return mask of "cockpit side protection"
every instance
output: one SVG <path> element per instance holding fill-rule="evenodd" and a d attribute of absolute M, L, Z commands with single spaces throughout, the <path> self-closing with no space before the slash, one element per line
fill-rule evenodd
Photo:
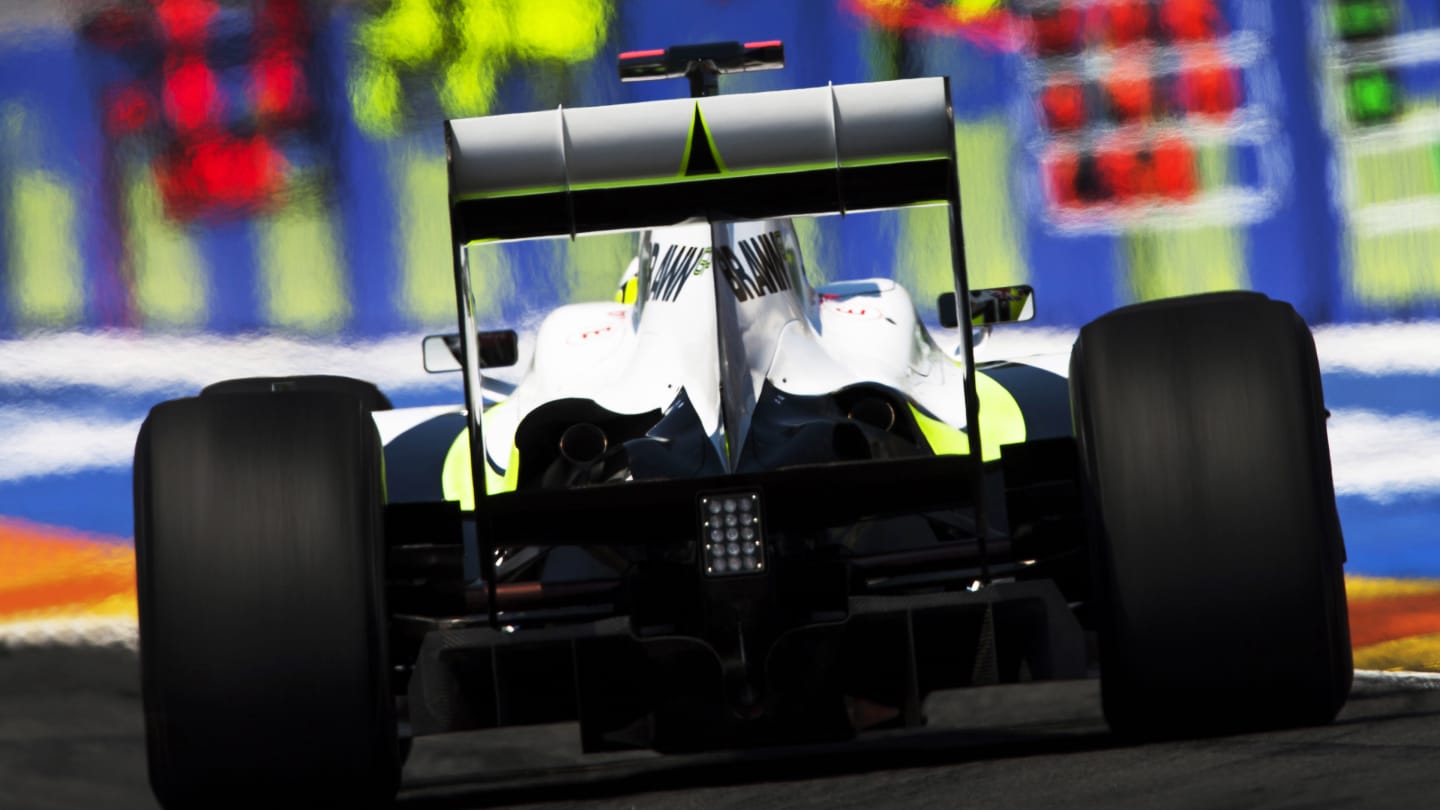
<path fill-rule="evenodd" d="M 473 478 L 471 472 L 471 457 L 467 430 L 462 426 L 447 452 L 442 469 L 442 492 L 445 500 L 459 502 L 462 510 L 470 511 L 475 508 Z M 489 458 L 486 459 L 486 493 L 491 494 L 514 491 L 519 480 L 519 448 L 512 445 L 505 470 L 498 470 Z M 503 402 L 493 406 L 490 410 L 503 407 L 507 404 Z"/>
<path fill-rule="evenodd" d="M 1000 459 L 1001 445 L 1023 442 L 1026 438 L 1026 426 L 1023 413 L 1014 396 L 1001 384 L 983 372 L 976 375 L 976 391 L 985 426 L 981 441 L 982 459 L 987 462 Z M 922 434 L 936 455 L 966 455 L 969 451 L 969 441 L 966 432 L 925 413 L 911 404 L 910 409 Z"/>

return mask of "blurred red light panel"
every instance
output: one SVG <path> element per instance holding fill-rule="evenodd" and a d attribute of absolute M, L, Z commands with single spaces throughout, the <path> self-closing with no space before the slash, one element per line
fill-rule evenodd
<path fill-rule="evenodd" d="M 1102 84 L 1111 114 L 1116 123 L 1123 124 L 1147 121 L 1152 117 L 1154 102 L 1154 91 L 1152 79 L 1143 64 L 1121 65 Z"/>
<path fill-rule="evenodd" d="M 202 49 L 208 37 L 209 22 L 218 10 L 217 5 L 209 0 L 155 0 L 154 5 L 155 14 L 164 37 L 169 41 L 170 46 L 188 49 Z"/>
<path fill-rule="evenodd" d="M 241 138 L 223 135 L 194 142 L 175 148 L 158 158 L 154 166 L 167 210 L 174 217 L 186 219 L 218 207 L 234 210 L 253 210 L 272 200 L 281 188 L 286 165 L 283 157 L 268 140 L 260 136 Z"/>
<path fill-rule="evenodd" d="M 1160 11 L 1161 26 L 1171 39 L 1184 42 L 1200 41 L 1215 38 L 1224 30 L 1223 18 L 1214 0 L 1162 0 Z"/>
<path fill-rule="evenodd" d="M 1147 185 L 1143 176 L 1146 167 L 1135 149 L 1124 146 L 1112 146 L 1100 150 L 1096 157 L 1097 168 L 1102 186 L 1116 202 L 1125 203 L 1133 201 Z"/>
<path fill-rule="evenodd" d="M 1065 2 L 1054 8 L 1036 12 L 1031 16 L 1034 48 L 1039 56 L 1049 56 L 1073 54 L 1079 51 L 1083 44 L 1083 17 L 1081 12 L 1073 2 Z"/>
<path fill-rule="evenodd" d="M 309 35 L 309 22 L 307 13 L 301 0 L 261 0 L 257 3 L 254 13 L 256 34 L 258 38 L 273 45 L 279 43 L 294 45 L 299 43 Z"/>
<path fill-rule="evenodd" d="M 1086 124 L 1086 113 L 1083 89 L 1079 83 L 1072 80 L 1063 80 L 1048 86 L 1042 91 L 1041 104 L 1046 124 L 1051 131 L 1064 132 L 1078 130 Z"/>
<path fill-rule="evenodd" d="M 305 76 L 301 65 L 289 52 L 275 51 L 262 55 L 255 63 L 252 70 L 255 115 L 263 122 L 271 124 L 293 124 L 299 122 L 308 111 L 309 107 Z"/>
<path fill-rule="evenodd" d="M 1079 157 L 1076 153 L 1066 150 L 1054 150 L 1046 157 L 1043 167 L 1051 198 L 1058 207 L 1072 207 L 1080 203 L 1077 189 L 1077 184 L 1079 165 Z"/>
<path fill-rule="evenodd" d="M 1103 22 L 1103 40 L 1113 47 L 1123 47 L 1145 41 L 1149 38 L 1151 30 L 1152 10 L 1150 0 L 1114 0 L 1104 7 Z"/>
<path fill-rule="evenodd" d="M 1182 106 L 1188 113 L 1213 117 L 1228 117 L 1240 104 L 1240 87 L 1238 77 L 1233 69 L 1222 61 L 1223 55 L 1216 49 L 1207 49 L 1207 53 L 1194 56 L 1187 60 L 1188 66 L 1183 67 L 1177 82 L 1177 89 Z"/>
<path fill-rule="evenodd" d="M 151 36 L 150 21 L 141 13 L 133 9 L 116 7 L 102 10 L 82 25 L 81 32 L 87 39 L 102 48 L 114 51 L 121 51 L 141 44 Z"/>
<path fill-rule="evenodd" d="M 155 120 L 155 103 L 153 98 L 143 85 L 137 83 L 106 89 L 102 103 L 106 133 L 115 136 L 122 136 L 139 132 L 149 127 Z"/>
<path fill-rule="evenodd" d="M 180 133 L 188 133 L 215 125 L 220 117 L 221 98 L 219 85 L 214 73 L 198 54 L 167 57 L 162 80 L 162 104 L 167 121 Z"/>
<path fill-rule="evenodd" d="M 1185 199 L 1194 196 L 1198 189 L 1198 185 L 1195 155 L 1191 146 L 1181 138 L 1167 138 L 1156 144 L 1151 151 L 1154 168 L 1154 179 L 1156 191 L 1163 196 L 1175 199 Z"/>

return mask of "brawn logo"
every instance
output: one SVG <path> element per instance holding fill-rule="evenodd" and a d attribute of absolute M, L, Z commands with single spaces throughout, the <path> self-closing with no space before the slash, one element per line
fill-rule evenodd
<path fill-rule="evenodd" d="M 693 275 L 700 275 L 708 265 L 710 249 L 690 246 L 668 245 L 662 251 L 658 246 L 650 253 L 649 300 L 673 301 L 678 298 L 687 280 Z"/>
<path fill-rule="evenodd" d="M 740 258 L 736 257 L 734 252 L 728 245 L 717 248 L 716 265 L 729 283 L 737 299 L 743 302 L 775 292 L 792 289 L 784 258 L 784 248 L 781 233 L 777 230 L 739 241 Z"/>

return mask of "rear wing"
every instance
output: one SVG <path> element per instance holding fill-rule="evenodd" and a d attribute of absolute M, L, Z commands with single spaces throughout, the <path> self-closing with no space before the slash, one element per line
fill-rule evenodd
<path fill-rule="evenodd" d="M 683 223 L 780 218 L 923 205 L 948 205 L 952 262 L 958 301 L 969 301 L 948 81 L 942 77 L 749 94 L 724 95 L 452 120 L 445 123 L 452 244 L 468 414 L 475 512 L 480 529 L 483 574 L 492 579 L 489 537 L 505 509 L 485 496 L 485 455 L 480 414 L 483 404 L 480 350 L 474 313 L 477 292 L 470 281 L 468 244 L 666 227 Z M 988 528 L 982 504 L 980 436 L 971 332 L 962 328 L 971 489 L 982 546 Z"/>
<path fill-rule="evenodd" d="M 953 128 L 947 79 L 928 78 L 748 94 L 716 96 L 450 120 L 446 122 L 452 235 L 455 244 L 661 227 L 685 222 L 772 218 L 952 202 L 957 206 Z"/>

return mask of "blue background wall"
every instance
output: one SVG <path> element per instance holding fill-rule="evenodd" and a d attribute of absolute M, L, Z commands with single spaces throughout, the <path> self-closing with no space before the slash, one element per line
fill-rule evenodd
<path fill-rule="evenodd" d="M 174 0 L 85 6 L 43 19 L 11 20 L 0 57 L 0 187 L 9 187 L 1 264 L 0 334 L 23 335 L 39 330 L 123 327 L 143 330 L 383 335 L 449 321 L 439 119 L 448 116 L 673 97 L 685 91 L 678 81 L 620 85 L 613 77 L 621 49 L 720 39 L 783 38 L 788 68 L 727 79 L 728 90 L 741 91 L 922 75 L 951 76 L 970 224 L 971 261 L 981 281 L 1029 280 L 1041 287 L 1045 322 L 1076 325 L 1120 303 L 1167 293 L 1246 285 L 1292 301 L 1314 323 L 1434 315 L 1440 291 L 1428 258 L 1440 232 L 1434 117 L 1440 70 L 1424 57 L 1395 66 L 1407 109 L 1395 123 L 1361 128 L 1345 122 L 1342 83 L 1349 64 L 1330 31 L 1325 2 L 1167 1 L 1146 5 L 1159 16 L 1170 6 L 1218 10 L 1212 50 L 1231 67 L 1243 104 L 1229 118 L 1178 117 L 1131 129 L 1176 135 L 1196 145 L 1203 189 L 1193 199 L 1066 212 L 1049 203 L 1043 164 L 1055 144 L 1100 144 L 1123 128 L 1100 123 L 1069 139 L 1047 135 L 1038 103 L 1047 76 L 1088 71 L 1092 97 L 1130 51 L 1105 46 L 1103 23 L 1087 23 L 1090 43 L 1081 56 L 1041 60 L 1026 39 L 1030 17 L 1010 4 L 989 2 L 692 2 L 405 0 L 334 6 L 275 0 L 235 3 Z M 164 206 L 155 165 L 186 136 L 168 122 L 170 60 L 198 52 L 219 86 L 215 128 L 228 137 L 260 132 L 287 164 L 270 193 L 247 205 L 210 204 L 183 218 Z M 296 54 L 307 100 L 301 122 L 267 122 L 253 82 L 275 9 L 295 14 L 308 27 Z M 605 283 L 555 267 L 554 248 L 513 248 L 505 266 L 526 271 L 525 308 L 597 292 Z M 1416 175 L 1388 200 L 1416 223 L 1380 239 L 1364 229 L 1364 189 L 1397 172 Z M 872 253 L 879 262 L 925 264 L 924 222 L 842 245 L 846 255 Z M 1394 40 L 1424 49 L 1436 9 L 1419 1 L 1403 3 Z M 108 122 L 125 88 L 151 101 L 149 122 L 121 135 Z M 166 29 L 166 6 L 200 14 L 200 45 Z M 1167 42 L 1162 31 L 1148 64 L 1159 74 L 1199 46 Z M 451 73 L 474 78 L 467 98 L 446 96 Z M 127 35 L 104 32 L 119 11 L 139 21 Z M 1208 192 L 1247 191 L 1234 205 Z M 1354 143 L 1385 154 L 1356 159 Z M 1092 18 L 1105 3 L 1074 4 Z M 501 25 L 475 10 L 499 7 Z M 1374 145 L 1408 138 L 1420 147 Z"/>

